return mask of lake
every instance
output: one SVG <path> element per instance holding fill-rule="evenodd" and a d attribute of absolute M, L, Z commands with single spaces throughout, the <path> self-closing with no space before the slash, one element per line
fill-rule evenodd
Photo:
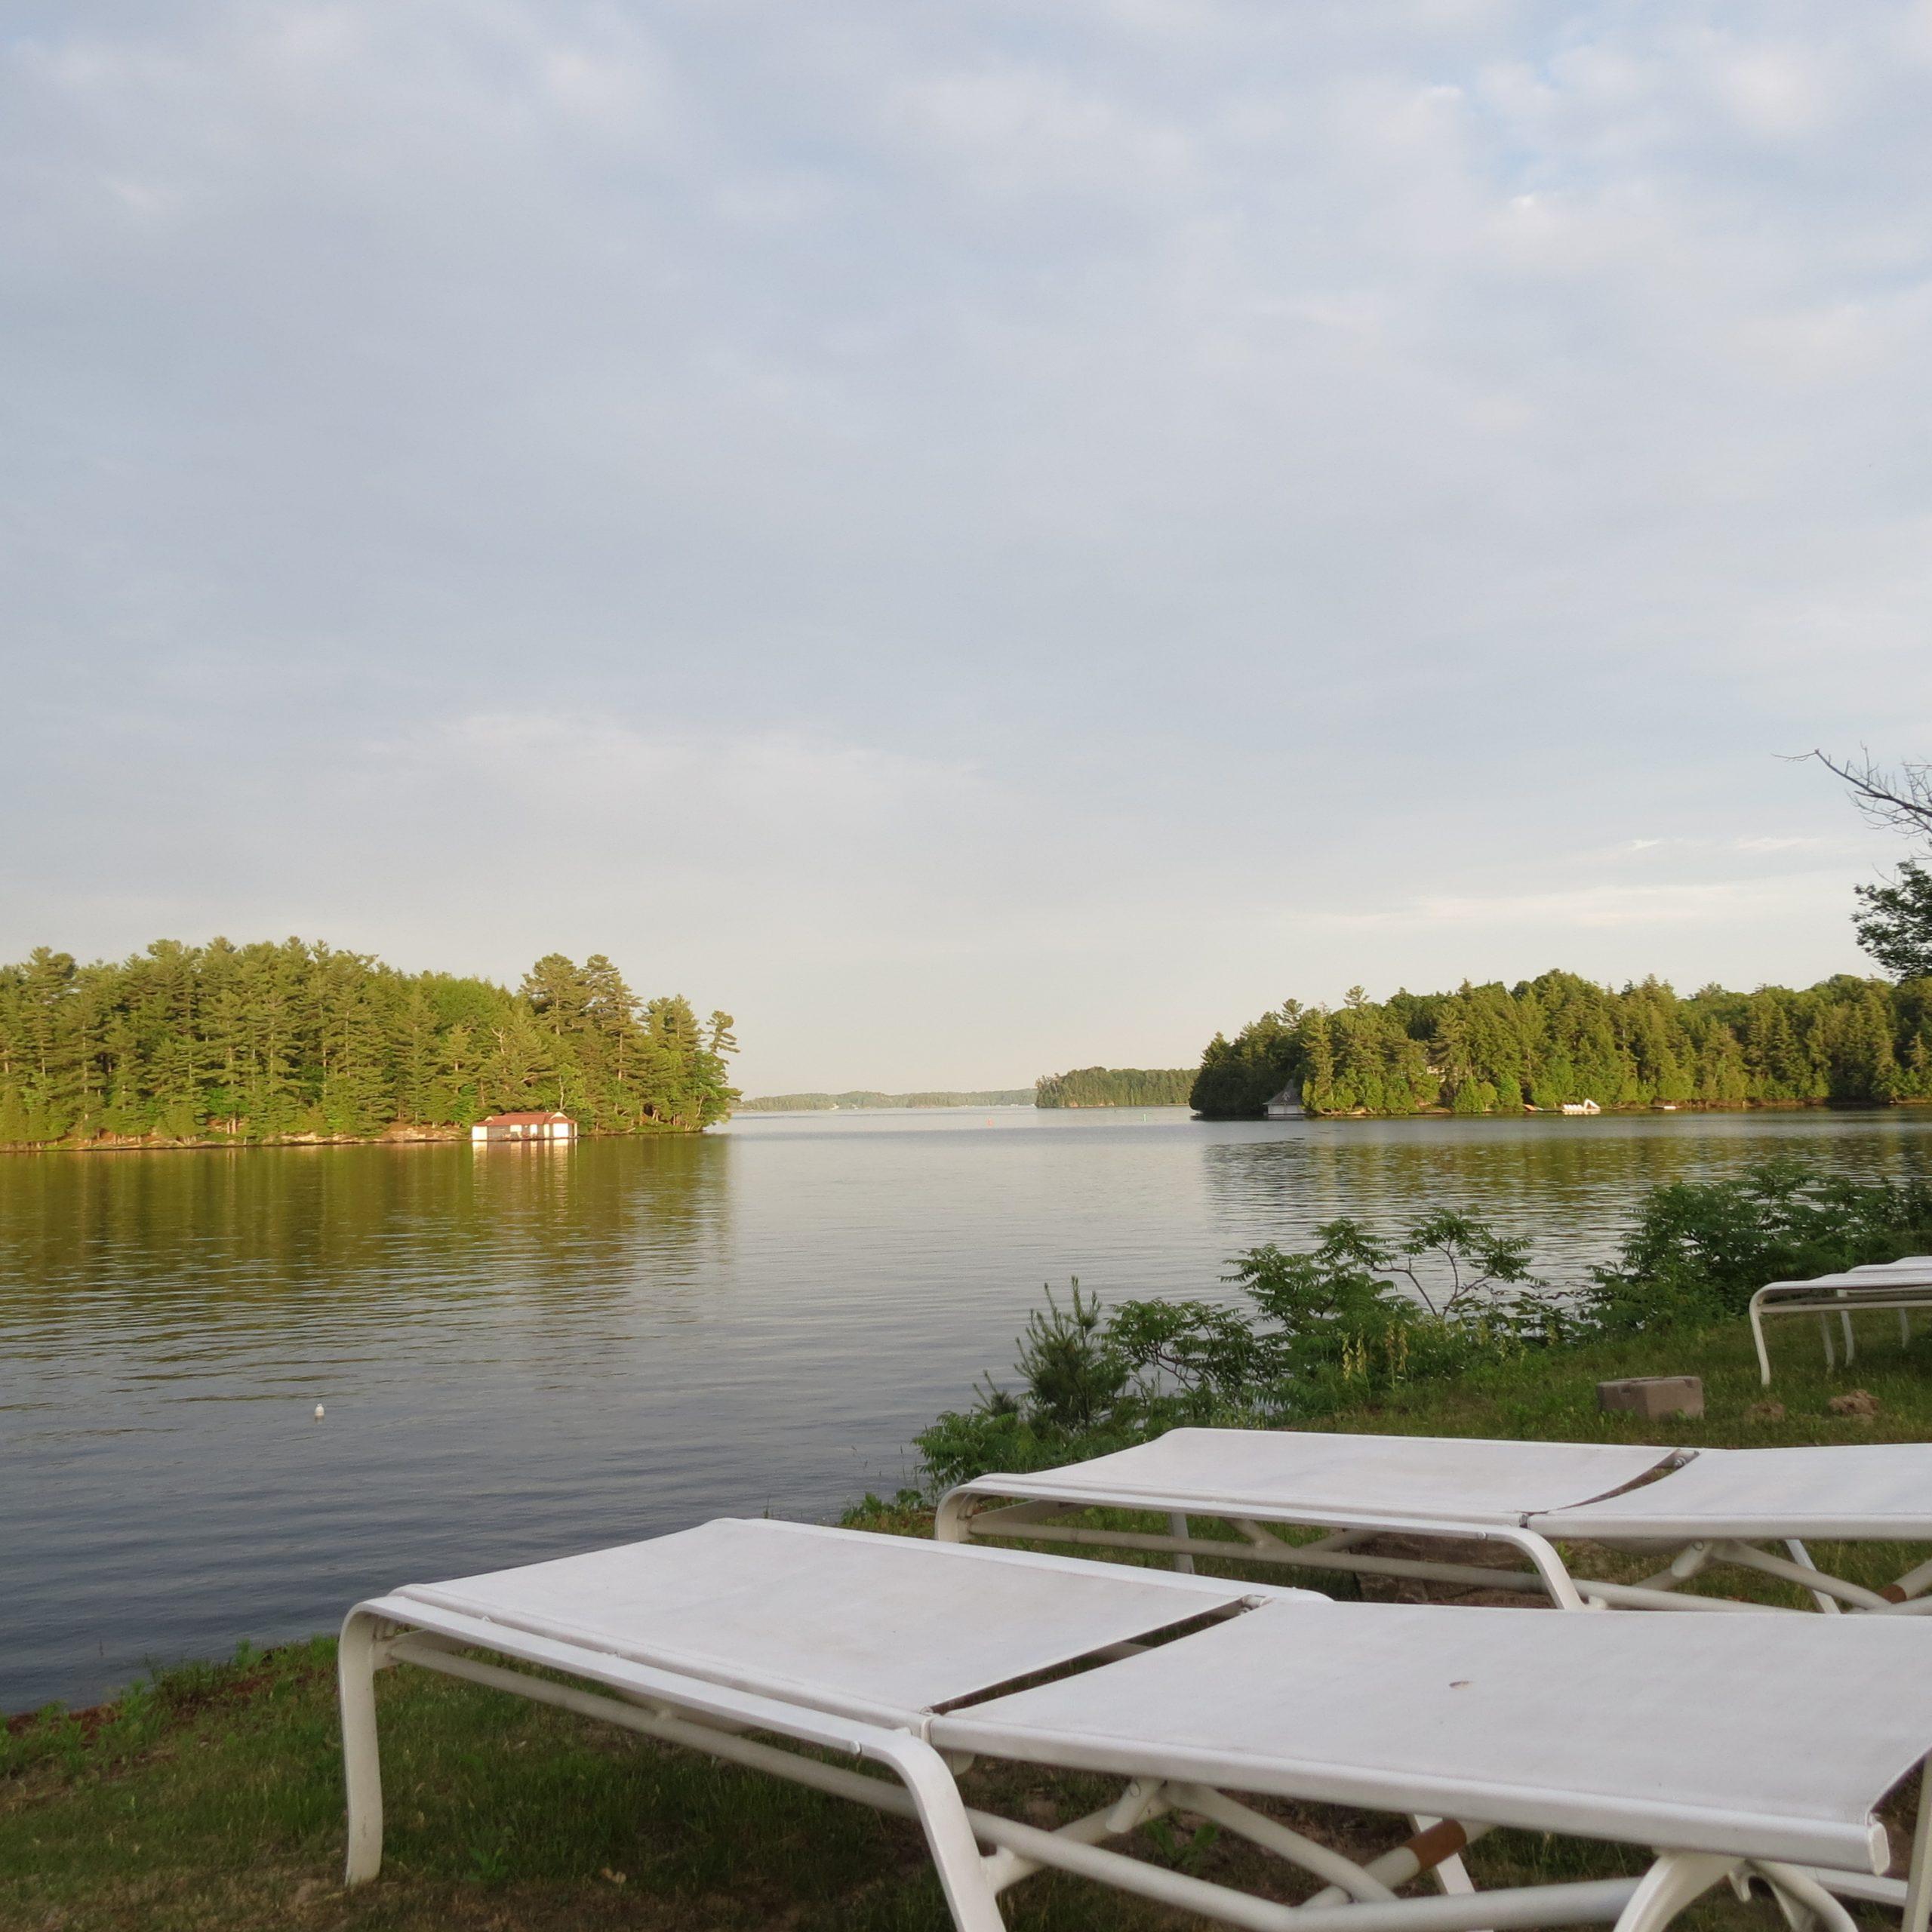
<path fill-rule="evenodd" d="M 539 1559 L 739 1512 L 826 1518 L 862 1493 L 912 1479 L 909 1438 L 986 1370 L 1001 1371 L 1042 1282 L 1075 1276 L 1104 1296 L 1218 1293 L 1224 1257 L 1344 1213 L 1387 1224 L 1432 1206 L 1461 1206 L 1534 1236 L 1540 1271 L 1561 1281 L 1607 1255 L 1645 1188 L 1787 1153 L 1860 1175 L 1932 1171 L 1932 1118 L 1921 1112 L 1203 1124 L 1180 1110 L 1055 1112 L 1015 1110 L 746 1117 L 700 1139 L 586 1142 L 571 1149 L 417 1146 L 0 1157 L 0 1711 L 95 1699 L 157 1663 L 331 1627 L 352 1601 L 401 1583 Z"/>

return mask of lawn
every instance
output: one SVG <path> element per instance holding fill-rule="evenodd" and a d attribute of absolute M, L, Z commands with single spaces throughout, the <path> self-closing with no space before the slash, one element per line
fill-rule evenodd
<path fill-rule="evenodd" d="M 167 1674 L 99 1712 L 14 1719 L 0 1747 L 0 1926 L 38 1932 L 122 1932 L 290 1926 L 309 1932 L 628 1927 L 715 1932 L 775 1926 L 896 1932 L 946 1924 L 914 1826 L 484 1690 L 405 1669 L 380 1679 L 389 1828 L 382 1878 L 352 1894 L 340 1887 L 343 1828 L 329 1639 Z M 1853 1367 L 1824 1373 L 1814 1333 L 1794 1323 L 1773 1334 L 1780 1377 L 1767 1404 L 1743 1325 L 1525 1358 L 1448 1383 L 1418 1386 L 1336 1420 L 1336 1427 L 1377 1431 L 1743 1445 L 1932 1438 L 1932 1337 L 1903 1348 L 1875 1317 Z M 1007 1895 L 1011 1923 L 1039 1932 L 1175 1927 L 1193 1922 L 1067 1879 L 1040 1877 Z M 1641 1423 L 1596 1413 L 1592 1385 L 1606 1376 L 1682 1371 L 1705 1377 L 1709 1413 L 1701 1423 Z M 1581 1842 L 1499 1833 L 1471 1855 L 1480 1879 L 1491 1884 L 1620 1870 L 1620 1854 Z M 1023 1770 L 978 1769 L 966 1779 L 968 1800 L 1049 1825 L 1092 1808 L 1102 1787 Z M 1264 1890 L 1284 1875 L 1240 1846 L 1182 1823 L 1145 1846 L 1147 1855 Z M 1776 1923 L 1769 1906 L 1740 1907 L 1726 1894 L 1705 1900 L 1683 1922 L 1699 1927 Z M 1842 1574 L 1881 1582 L 1904 1566 L 1892 1552 L 1823 1552 Z M 1326 1813 L 1321 1828 L 1365 1849 L 1387 1841 L 1387 1822 Z M 872 1527 L 919 1534 L 926 1520 L 907 1511 L 872 1520 Z"/>

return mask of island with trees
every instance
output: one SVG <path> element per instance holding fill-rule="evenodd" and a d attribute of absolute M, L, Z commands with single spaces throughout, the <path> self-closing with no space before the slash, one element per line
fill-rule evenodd
<path fill-rule="evenodd" d="M 1896 983 L 1843 974 L 1801 991 L 1766 986 L 1746 994 L 1711 986 L 1685 998 L 1655 978 L 1614 990 L 1557 971 L 1515 985 L 1464 983 L 1452 993 L 1396 993 L 1377 1003 L 1355 988 L 1338 1008 L 1289 1001 L 1208 1046 L 1190 1094 L 1195 1111 L 1209 1118 L 1261 1118 L 1268 1100 L 1287 1092 L 1312 1114 L 1518 1113 L 1594 1101 L 1604 1110 L 1675 1106 L 1709 1108 L 1932 1101 L 1932 979 Z"/>
<path fill-rule="evenodd" d="M 1687 999 L 1654 977 L 1614 990 L 1558 971 L 1515 984 L 1463 983 L 1454 992 L 1414 995 L 1400 990 L 1379 1004 L 1355 987 L 1337 1009 L 1289 1000 L 1244 1026 L 1232 1041 L 1218 1032 L 1206 1048 L 1189 1095 L 1196 1112 L 1208 1118 L 1263 1118 L 1272 1100 L 1318 1115 L 1505 1114 L 1562 1109 L 1900 1104 L 1932 1101 L 1932 859 L 1906 859 L 1890 880 L 1855 887 L 1853 922 L 1859 943 L 1892 980 L 1839 974 L 1803 990 L 1765 986 L 1746 994 L 1709 985 Z M 1844 782 L 1867 819 L 1932 850 L 1932 761 L 1909 759 L 1897 769 L 1809 753 Z"/>
<path fill-rule="evenodd" d="M 935 1091 L 895 1094 L 861 1089 L 835 1094 L 814 1092 L 758 1097 L 738 1103 L 736 1111 L 742 1112 L 850 1111 L 946 1107 L 973 1108 L 1032 1106 L 1045 1109 L 1186 1106 L 1195 1072 L 1193 1068 L 1170 1069 L 1110 1069 L 1097 1066 L 1040 1077 L 1031 1088 L 970 1091 Z"/>
<path fill-rule="evenodd" d="M 558 953 L 538 959 L 515 991 L 478 977 L 399 971 L 370 955 L 294 939 L 238 945 L 220 937 L 202 946 L 162 940 L 126 960 L 86 964 L 45 947 L 0 971 L 0 1147 L 95 1147 L 452 1137 L 494 1111 L 555 1108 L 595 1134 L 697 1131 L 726 1115 L 737 1097 L 728 1078 L 733 1020 L 721 1011 L 702 1021 L 682 996 L 638 997 L 603 955 L 577 964 Z"/>
<path fill-rule="evenodd" d="M 1187 1105 L 1195 1077 L 1194 1069 L 1140 1069 L 1094 1066 L 1039 1078 L 1035 1084 L 1034 1104 L 1044 1109 L 1123 1106 L 1180 1106 Z"/>

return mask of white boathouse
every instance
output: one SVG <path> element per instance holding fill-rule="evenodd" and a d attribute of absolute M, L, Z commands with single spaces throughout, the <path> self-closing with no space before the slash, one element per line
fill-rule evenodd
<path fill-rule="evenodd" d="M 1271 1120 L 1303 1118 L 1304 1115 L 1300 1082 L 1292 1082 L 1265 1103 L 1265 1117 Z"/>
<path fill-rule="evenodd" d="M 568 1115 L 554 1112 L 514 1112 L 493 1115 L 475 1124 L 471 1130 L 473 1144 L 538 1141 L 573 1141 L 577 1134 L 576 1122 Z"/>

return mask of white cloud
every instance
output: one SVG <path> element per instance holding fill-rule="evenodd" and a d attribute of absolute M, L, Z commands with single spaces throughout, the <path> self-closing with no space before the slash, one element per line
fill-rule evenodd
<path fill-rule="evenodd" d="M 1158 1060 L 1289 990 L 1531 971 L 1529 952 L 1607 973 L 1773 977 L 1854 967 L 1847 894 L 1892 848 L 1853 825 L 1830 780 L 1774 755 L 1864 740 L 1894 756 L 1932 740 L 1932 573 L 1920 426 L 1932 394 L 1932 260 L 1918 186 L 1932 165 L 1923 10 L 1763 14 L 1718 0 L 1656 11 L 1092 0 L 1026 16 L 838 0 L 821 8 L 648 8 L 621 0 L 109 2 L 0 29 L 0 503 L 8 768 L 23 797 L 61 802 L 6 858 L 4 943 L 125 949 L 161 928 L 318 930 L 413 958 L 515 971 L 534 947 L 599 943 L 740 1008 L 770 1084 L 1023 1078 L 1058 1060 Z"/>
<path fill-rule="evenodd" d="M 1497 922 L 1541 929 L 1546 934 L 1586 934 L 1604 928 L 1707 926 L 1715 919 L 1761 915 L 1809 909 L 1843 888 L 1838 874 L 1762 879 L 1716 879 L 1641 885 L 1603 882 L 1540 891 L 1427 896 L 1387 908 L 1313 915 L 1318 923 L 1352 928 L 1395 926 L 1456 926 L 1474 928 Z"/>

